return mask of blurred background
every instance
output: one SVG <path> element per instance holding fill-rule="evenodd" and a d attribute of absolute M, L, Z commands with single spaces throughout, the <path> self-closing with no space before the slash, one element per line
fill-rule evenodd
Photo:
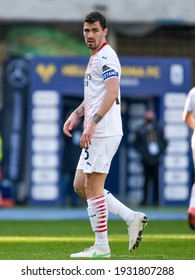
<path fill-rule="evenodd" d="M 123 140 L 112 164 L 106 187 L 126 204 L 140 205 L 143 198 L 144 175 L 139 155 L 132 146 L 135 131 L 143 121 L 144 112 L 148 109 L 154 110 L 158 121 L 164 129 L 168 145 L 159 165 L 159 186 L 159 201 L 157 206 L 188 206 L 190 191 L 194 175 L 190 145 L 191 132 L 182 121 L 182 113 L 186 95 L 194 84 L 195 40 L 195 2 L 191 0 L 157 0 L 123 0 L 119 1 L 111 0 L 74 0 L 70 1 L 56 0 L 1 0 L 0 15 L 0 129 L 2 140 L 2 176 L 0 184 L 0 207 L 13 207 L 18 205 L 31 206 L 55 206 L 59 207 L 74 206 L 82 206 L 82 202 L 74 194 L 72 190 L 73 175 L 80 152 L 79 141 L 82 130 L 81 124 L 75 129 L 72 140 L 66 139 L 62 131 L 64 121 L 69 113 L 79 105 L 83 97 L 83 77 L 90 53 L 84 43 L 82 31 L 83 19 L 88 12 L 101 11 L 107 18 L 109 31 L 107 39 L 119 56 L 122 67 L 121 89 L 122 99 L 122 112 L 124 135 Z M 156 190 L 151 188 L 147 205 L 153 205 L 152 193 Z"/>

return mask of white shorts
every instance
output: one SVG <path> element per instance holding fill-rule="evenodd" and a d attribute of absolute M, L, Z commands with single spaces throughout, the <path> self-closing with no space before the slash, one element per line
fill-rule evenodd
<path fill-rule="evenodd" d="M 92 142 L 88 149 L 82 149 L 82 150 L 77 167 L 77 169 L 81 169 L 85 173 L 91 173 L 95 172 L 100 173 L 104 173 L 108 174 L 111 164 L 112 159 L 116 152 L 118 148 L 122 138 L 122 136 L 111 136 L 113 137 L 108 137 L 92 138 Z"/>

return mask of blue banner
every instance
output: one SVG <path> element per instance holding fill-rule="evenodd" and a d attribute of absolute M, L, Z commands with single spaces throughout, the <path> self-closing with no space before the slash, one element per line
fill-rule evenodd
<path fill-rule="evenodd" d="M 148 94 L 153 95 L 162 95 L 166 90 L 173 91 L 186 91 L 186 85 L 188 88 L 191 84 L 191 62 L 189 59 L 171 58 L 135 58 L 121 57 L 120 59 L 122 68 L 121 87 L 122 96 L 128 96 L 136 93 L 136 95 Z M 64 94 L 68 94 L 82 96 L 83 92 L 83 79 L 86 67 L 88 62 L 88 58 L 71 57 L 61 58 L 35 57 L 31 63 L 31 75 L 32 85 L 36 84 L 39 85 L 39 89 L 54 89 L 58 88 L 58 91 Z"/>

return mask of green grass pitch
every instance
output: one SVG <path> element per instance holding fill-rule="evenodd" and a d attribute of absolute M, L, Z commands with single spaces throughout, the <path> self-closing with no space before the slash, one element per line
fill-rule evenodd
<path fill-rule="evenodd" d="M 0 221 L 0 260 L 69 260 L 69 254 L 78 252 L 92 245 L 94 241 L 94 234 L 92 233 L 89 221 L 65 221 Z M 110 246 L 112 254 L 112 260 L 195 260 L 195 231 L 191 230 L 185 221 L 149 221 L 145 228 L 143 240 L 138 249 L 132 252 L 128 252 L 128 239 L 127 228 L 124 222 L 112 220 L 108 222 L 108 230 Z"/>

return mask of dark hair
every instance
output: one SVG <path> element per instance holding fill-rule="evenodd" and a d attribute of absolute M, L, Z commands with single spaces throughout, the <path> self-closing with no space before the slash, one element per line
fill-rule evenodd
<path fill-rule="evenodd" d="M 102 29 L 105 29 L 107 27 L 106 18 L 101 13 L 97 12 L 92 12 L 87 15 L 86 16 L 84 20 L 84 22 L 86 22 L 90 24 L 91 24 L 98 21 L 99 23 L 100 21 L 100 27 L 101 25 Z"/>

